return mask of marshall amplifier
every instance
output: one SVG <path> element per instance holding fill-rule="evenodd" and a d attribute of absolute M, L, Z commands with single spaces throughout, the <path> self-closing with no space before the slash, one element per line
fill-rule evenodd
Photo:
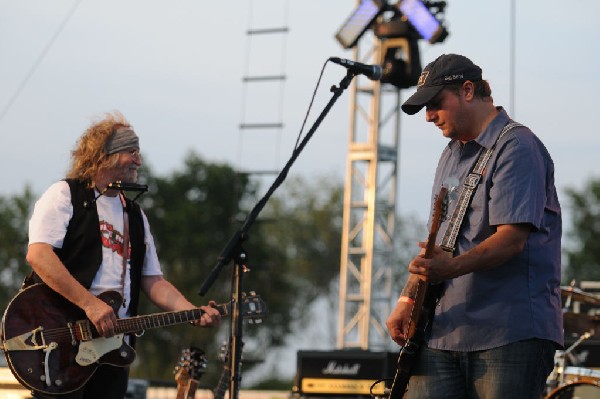
<path fill-rule="evenodd" d="M 395 373 L 398 353 L 365 351 L 359 350 L 335 350 L 331 351 L 297 351 L 297 372 L 293 392 L 302 396 L 368 396 L 372 393 L 376 395 L 383 395 L 384 385 L 389 388 Z M 388 380 L 374 386 L 371 393 L 371 388 L 375 382 L 384 379 Z"/>

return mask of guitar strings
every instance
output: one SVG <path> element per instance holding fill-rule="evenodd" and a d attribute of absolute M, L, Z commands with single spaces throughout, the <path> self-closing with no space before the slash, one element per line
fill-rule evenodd
<path fill-rule="evenodd" d="M 118 319 L 115 331 L 117 333 L 139 332 L 148 329 L 169 325 L 185 323 L 199 318 L 204 312 L 200 309 L 192 309 L 173 313 L 171 312 L 160 313 L 148 316 L 140 316 L 124 319 Z M 83 337 L 81 324 L 75 323 L 70 326 L 47 329 L 43 329 L 41 332 L 46 342 L 52 339 L 69 338 L 74 337 L 81 341 Z M 99 335 L 94 326 L 90 322 L 89 327 L 93 337 Z"/>

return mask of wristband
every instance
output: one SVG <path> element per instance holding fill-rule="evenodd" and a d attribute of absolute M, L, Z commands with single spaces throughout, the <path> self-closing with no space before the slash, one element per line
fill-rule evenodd
<path fill-rule="evenodd" d="M 415 301 L 414 299 L 407 296 L 400 296 L 398 300 L 398 303 L 403 302 L 403 303 L 407 303 L 413 305 L 414 305 Z"/>

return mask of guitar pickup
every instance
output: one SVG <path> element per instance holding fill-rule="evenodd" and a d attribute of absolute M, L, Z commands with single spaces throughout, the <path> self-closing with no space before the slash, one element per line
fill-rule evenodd
<path fill-rule="evenodd" d="M 93 335 L 89 320 L 80 320 L 76 322 L 80 335 L 81 341 L 88 341 L 93 339 Z"/>

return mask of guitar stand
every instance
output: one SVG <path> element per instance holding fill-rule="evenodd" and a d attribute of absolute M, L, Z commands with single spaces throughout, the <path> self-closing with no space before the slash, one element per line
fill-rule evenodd
<path fill-rule="evenodd" d="M 256 204 L 247 217 L 240 230 L 236 232 L 227 244 L 219 257 L 217 264 L 212 270 L 199 291 L 199 295 L 203 296 L 216 280 L 224 265 L 233 260 L 235 264 L 232 284 L 234 293 L 232 306 L 231 329 L 231 369 L 229 399 L 237 399 L 241 377 L 240 371 L 242 342 L 242 321 L 241 313 L 243 272 L 249 271 L 245 264 L 247 260 L 247 255 L 241 244 L 246 240 L 248 231 L 274 192 L 286 178 L 291 167 L 336 101 L 349 86 L 356 74 L 349 69 L 344 78 L 340 81 L 339 86 L 333 86 L 329 89 L 333 94 L 331 98 L 313 124 L 310 130 L 294 150 L 292 155 L 267 192 Z"/>

